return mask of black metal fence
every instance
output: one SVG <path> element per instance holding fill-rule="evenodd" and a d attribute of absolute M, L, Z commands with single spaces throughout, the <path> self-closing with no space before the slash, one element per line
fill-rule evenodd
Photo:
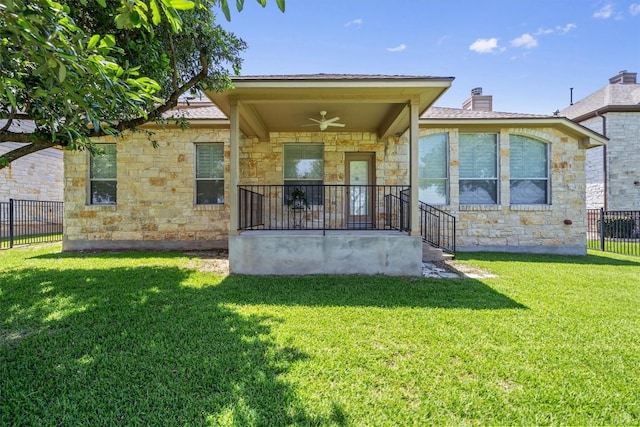
<path fill-rule="evenodd" d="M 17 200 L 11 198 L 8 202 L 0 202 L 0 249 L 12 248 L 17 245 L 58 241 L 62 240 L 63 214 L 63 202 L 51 201 Z"/>
<path fill-rule="evenodd" d="M 401 201 L 401 193 L 409 187 L 401 185 L 242 185 L 238 186 L 239 197 L 239 230 L 295 230 L 299 229 L 312 230 L 389 230 L 408 231 L 408 210 Z"/>
<path fill-rule="evenodd" d="M 589 209 L 587 212 L 587 245 L 589 249 L 593 249 L 630 255 L 640 256 L 640 211 L 606 211 L 603 209 Z"/>
<path fill-rule="evenodd" d="M 420 212 L 420 227 L 422 239 L 433 246 L 441 249 L 444 251 L 455 255 L 456 247 L 456 217 L 433 206 L 420 202 L 419 208 Z"/>

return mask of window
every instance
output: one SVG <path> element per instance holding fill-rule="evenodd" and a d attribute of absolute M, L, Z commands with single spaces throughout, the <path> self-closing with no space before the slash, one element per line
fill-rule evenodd
<path fill-rule="evenodd" d="M 548 145 L 545 143 L 526 136 L 516 135 L 510 135 L 510 184 L 511 204 L 546 204 L 549 202 L 548 167 Z"/>
<path fill-rule="evenodd" d="M 319 144 L 286 144 L 284 147 L 284 185 L 286 186 L 284 192 L 284 202 L 286 203 L 289 198 L 289 194 L 298 188 L 305 192 L 307 201 L 311 204 L 318 205 L 323 204 L 323 179 L 324 175 L 323 146 Z"/>
<path fill-rule="evenodd" d="M 473 134 L 460 134 L 459 156 L 460 194 L 460 204 L 498 204 L 498 174 L 497 161 L 498 147 L 496 134 L 475 133 Z"/>
<path fill-rule="evenodd" d="M 196 144 L 196 204 L 224 204 L 224 145 L 221 143 L 208 143 L 204 144 Z"/>
<path fill-rule="evenodd" d="M 117 193 L 117 173 L 116 144 L 100 144 L 101 153 L 90 156 L 90 166 L 89 170 L 90 176 L 90 204 L 95 205 L 115 205 Z"/>
<path fill-rule="evenodd" d="M 448 203 L 448 141 L 447 134 L 443 133 L 426 136 L 419 139 L 419 200 L 428 204 L 443 205 Z"/>

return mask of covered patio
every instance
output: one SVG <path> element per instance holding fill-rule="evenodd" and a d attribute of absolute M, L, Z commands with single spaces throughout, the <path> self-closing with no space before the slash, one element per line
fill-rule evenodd
<path fill-rule="evenodd" d="M 418 192 L 418 120 L 421 114 L 439 98 L 451 84 L 452 77 L 330 75 L 262 76 L 233 78 L 234 88 L 223 93 L 206 93 L 230 120 L 229 183 L 228 187 L 230 214 L 229 239 L 230 268 L 233 273 L 282 275 L 293 274 L 378 274 L 419 276 L 422 272 L 422 241 L 420 235 Z M 316 143 L 324 149 L 322 182 L 288 184 L 282 172 L 274 172 L 265 181 L 249 176 L 247 164 L 254 168 L 278 168 L 277 163 L 268 163 L 254 153 L 269 148 L 281 151 L 272 155 L 281 159 L 283 146 L 288 143 L 294 144 Z M 304 194 L 305 203 L 297 202 L 293 195 L 297 188 Z M 323 112 L 329 117 L 328 122 L 340 125 L 327 125 Z M 397 149 L 398 144 L 407 147 L 406 151 Z M 359 141 L 355 145 L 344 141 Z"/>

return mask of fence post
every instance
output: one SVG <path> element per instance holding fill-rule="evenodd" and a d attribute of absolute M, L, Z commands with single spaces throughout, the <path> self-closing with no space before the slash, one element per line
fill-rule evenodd
<path fill-rule="evenodd" d="M 13 248 L 14 238 L 14 199 L 9 198 L 9 248 Z"/>
<path fill-rule="evenodd" d="M 600 208 L 599 235 L 600 233 L 600 249 L 601 251 L 605 251 L 605 231 L 604 212 L 604 208 Z"/>

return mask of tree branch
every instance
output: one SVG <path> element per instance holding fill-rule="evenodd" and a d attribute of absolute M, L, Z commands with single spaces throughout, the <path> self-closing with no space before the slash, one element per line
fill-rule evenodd
<path fill-rule="evenodd" d="M 119 132 L 126 130 L 135 128 L 145 123 L 159 118 L 166 112 L 176 107 L 180 96 L 208 77 L 208 57 L 203 53 L 201 53 L 200 58 L 201 69 L 199 73 L 194 76 L 182 86 L 173 91 L 173 92 L 165 102 L 149 112 L 147 118 L 142 117 L 120 122 L 117 126 L 113 127 Z M 97 136 L 105 135 L 101 132 L 100 132 Z"/>
<path fill-rule="evenodd" d="M 15 160 L 32 153 L 48 148 L 55 146 L 59 144 L 48 141 L 38 141 L 36 142 L 21 146 L 10 151 L 0 156 L 0 169 L 2 169 L 8 165 Z M 10 141 L 16 142 L 27 142 L 25 141 L 16 141 L 15 138 Z M 30 134 L 22 134 L 28 136 L 26 137 L 30 137 Z M 6 133 L 5 131 L 0 134 Z"/>

